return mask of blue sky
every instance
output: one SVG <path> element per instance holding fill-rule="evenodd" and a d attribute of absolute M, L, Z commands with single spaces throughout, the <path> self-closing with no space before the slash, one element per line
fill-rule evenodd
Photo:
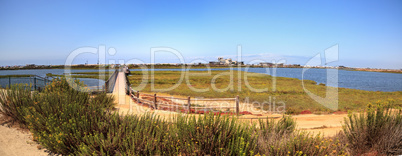
<path fill-rule="evenodd" d="M 336 64 L 354 67 L 366 67 L 402 69 L 402 0 L 372 1 L 368 0 L 360 1 L 241 1 L 220 1 L 170 0 L 158 1 L 154 0 L 140 1 L 58 1 L 52 0 L 24 1 L 0 0 L 0 65 L 51 64 L 63 64 L 70 53 L 80 47 L 97 47 L 102 44 L 108 48 L 116 48 L 116 55 L 106 57 L 110 60 L 121 60 L 127 62 L 133 59 L 139 59 L 146 63 L 150 62 L 150 48 L 155 47 L 171 47 L 180 52 L 187 63 L 197 59 L 202 59 L 208 61 L 213 61 L 220 56 L 236 58 L 238 44 L 242 47 L 243 62 L 247 63 L 255 58 L 268 61 L 275 60 L 284 60 L 288 63 L 304 64 L 318 53 L 323 54 L 325 49 L 335 45 L 339 45 L 339 60 Z M 82 54 L 75 59 L 73 63 L 97 63 L 97 55 Z M 157 62 L 178 62 L 173 55 L 157 53 L 156 58 Z"/>

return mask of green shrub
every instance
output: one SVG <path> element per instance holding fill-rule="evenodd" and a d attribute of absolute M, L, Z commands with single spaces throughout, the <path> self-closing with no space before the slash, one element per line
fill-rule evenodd
<path fill-rule="evenodd" d="M 112 105 L 113 99 L 102 94 L 94 96 L 92 101 L 88 93 L 74 89 L 68 85 L 67 79 L 55 79 L 52 83 L 45 88 L 43 93 L 31 92 L 29 85 L 13 85 L 11 88 L 0 93 L 1 112 L 28 127 L 34 135 L 34 140 L 37 140 L 46 148 L 53 152 L 63 154 L 70 154 L 78 151 L 78 146 L 83 142 L 82 138 L 87 134 L 91 134 L 95 131 L 102 131 L 98 124 L 103 122 L 108 121 L 107 115 L 104 110 Z M 73 87 L 84 86 L 83 84 L 76 81 Z"/>
<path fill-rule="evenodd" d="M 173 129 L 178 137 L 177 140 L 176 146 L 181 148 L 179 153 L 186 155 L 191 155 L 193 154 L 200 155 L 252 155 L 256 146 L 256 138 L 254 132 L 255 131 L 252 127 L 241 124 L 234 118 L 229 118 L 229 116 L 223 116 L 219 115 L 215 116 L 211 113 L 206 115 L 195 117 L 197 116 L 177 116 Z"/>
<path fill-rule="evenodd" d="M 357 155 L 363 154 L 369 152 L 378 152 L 382 154 L 391 155 L 398 155 L 402 154 L 402 117 L 401 110 L 392 110 L 393 101 L 391 100 L 387 102 L 383 102 L 379 101 L 373 105 L 372 103 L 368 104 L 368 108 L 366 113 L 360 113 L 359 115 L 355 115 L 349 114 L 347 119 L 345 117 L 345 123 L 343 126 L 343 131 L 350 145 L 352 150 L 352 154 Z"/>
<path fill-rule="evenodd" d="M 116 103 L 114 103 L 114 97 L 111 95 L 107 95 L 107 93 L 103 92 L 99 94 L 98 94 L 92 98 L 91 97 L 90 103 L 92 103 L 94 105 L 101 105 L 100 107 L 107 109 L 105 110 L 110 110 L 114 108 L 116 105 Z"/>
<path fill-rule="evenodd" d="M 32 97 L 37 93 L 31 93 L 31 86 L 27 85 L 17 84 L 19 85 L 13 85 L 5 90 L 0 90 L 0 101 L 1 107 L 0 112 L 5 115 L 10 117 L 15 121 L 22 124 L 22 125 L 26 124 L 25 120 L 24 119 L 25 113 L 22 108 L 26 108 L 34 104 L 33 98 Z"/>
<path fill-rule="evenodd" d="M 108 122 L 98 122 L 98 126 L 104 128 L 99 131 L 95 131 L 91 134 L 84 136 L 82 141 L 76 154 L 83 155 L 89 155 L 93 154 L 98 155 L 178 155 L 177 151 L 172 143 L 173 141 L 169 132 L 168 126 L 169 124 L 158 117 L 151 114 L 147 114 L 140 116 L 132 115 L 134 116 L 127 116 L 121 117 L 117 114 L 108 114 Z"/>
<path fill-rule="evenodd" d="M 86 86 L 83 82 L 77 79 L 72 79 L 70 78 L 68 79 L 64 77 L 56 77 L 58 78 L 54 78 L 50 84 L 45 87 L 44 92 L 47 93 L 54 92 L 58 92 L 63 93 L 61 92 L 67 91 L 73 89 L 77 91 L 84 92 L 89 90 L 84 86 Z"/>
<path fill-rule="evenodd" d="M 271 119 L 271 120 L 267 118 L 265 121 L 261 119 L 259 119 L 260 131 L 263 137 L 270 137 L 272 133 L 273 134 L 283 135 L 293 133 L 296 127 L 296 122 L 289 116 L 284 116 L 277 122 L 275 122 L 274 119 Z"/>
<path fill-rule="evenodd" d="M 80 145 L 83 140 L 84 136 L 92 134 L 97 131 L 103 131 L 104 127 L 99 125 L 109 120 L 104 110 L 113 100 L 101 94 L 91 99 L 89 94 L 73 88 L 68 85 L 66 78 L 56 79 L 51 83 L 53 84 L 47 86 L 43 92 L 32 97 L 33 101 L 30 106 L 24 108 L 25 115 L 25 119 L 31 132 L 34 134 L 35 140 L 37 140 L 46 148 L 53 152 L 63 154 L 70 154 L 78 151 Z M 76 83 L 77 87 L 81 83 Z"/>
<path fill-rule="evenodd" d="M 296 122 L 289 116 L 284 116 L 280 120 L 276 122 L 272 119 L 263 120 L 259 119 L 260 130 L 259 128 L 258 149 L 258 153 L 268 155 L 309 155 L 338 155 L 347 154 L 345 145 L 340 144 L 340 140 L 329 138 L 324 138 L 321 134 L 315 135 L 304 132 L 295 130 L 296 126 Z"/>
<path fill-rule="evenodd" d="M 272 136 L 267 140 L 260 139 L 259 142 L 260 153 L 267 155 L 276 155 L 280 156 L 295 155 L 347 155 L 347 146 L 343 145 L 340 140 L 336 139 L 329 138 L 325 138 L 320 134 L 314 135 L 307 132 L 301 131 L 296 131 L 290 134 L 284 135 L 276 135 Z"/>

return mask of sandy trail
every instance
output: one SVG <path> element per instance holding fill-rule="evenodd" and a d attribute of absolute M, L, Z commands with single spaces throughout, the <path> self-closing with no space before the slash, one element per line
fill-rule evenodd
<path fill-rule="evenodd" d="M 309 114 L 304 115 L 297 115 L 291 116 L 296 120 L 297 124 L 297 129 L 307 131 L 316 134 L 320 133 L 326 136 L 334 136 L 342 130 L 342 123 L 347 114 L 329 114 L 321 115 Z M 161 117 L 170 118 L 170 119 L 179 113 L 169 111 L 157 110 L 153 110 L 147 107 L 143 106 L 137 104 L 131 100 L 129 96 L 126 96 L 124 100 L 122 97 L 116 99 L 116 103 L 118 103 L 116 107 L 120 114 L 135 114 L 140 115 L 146 113 L 155 113 Z M 260 119 L 266 119 L 267 117 L 272 118 L 278 119 L 282 117 L 282 114 L 261 114 L 257 115 L 243 115 L 238 118 L 243 122 L 256 123 Z"/>
<path fill-rule="evenodd" d="M 17 128 L 11 127 L 7 126 L 9 125 L 3 124 L 5 125 L 0 125 L 0 155 L 3 156 L 41 156 L 50 155 L 43 149 L 40 150 L 37 148 L 39 144 L 35 143 L 37 142 L 32 141 L 32 137 L 31 133 L 26 130 L 21 130 Z M 0 113 L 0 118 L 2 118 L 2 116 Z"/>

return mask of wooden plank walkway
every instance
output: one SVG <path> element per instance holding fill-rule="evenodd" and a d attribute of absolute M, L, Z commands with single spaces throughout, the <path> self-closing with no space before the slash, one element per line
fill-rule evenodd
<path fill-rule="evenodd" d="M 116 99 L 116 103 L 119 104 L 128 104 L 129 101 L 126 100 L 126 94 L 125 87 L 126 83 L 125 74 L 124 72 L 118 72 L 118 74 L 113 91 L 113 94 Z"/>

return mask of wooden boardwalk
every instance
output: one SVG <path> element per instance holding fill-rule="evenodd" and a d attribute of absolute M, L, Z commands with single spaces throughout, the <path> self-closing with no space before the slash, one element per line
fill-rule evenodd
<path fill-rule="evenodd" d="M 126 85 L 127 81 L 126 83 L 125 73 L 123 72 L 118 72 L 118 74 L 113 91 L 112 93 L 114 96 L 117 104 L 128 104 L 129 100 L 126 100 L 126 91 L 125 89 Z"/>

